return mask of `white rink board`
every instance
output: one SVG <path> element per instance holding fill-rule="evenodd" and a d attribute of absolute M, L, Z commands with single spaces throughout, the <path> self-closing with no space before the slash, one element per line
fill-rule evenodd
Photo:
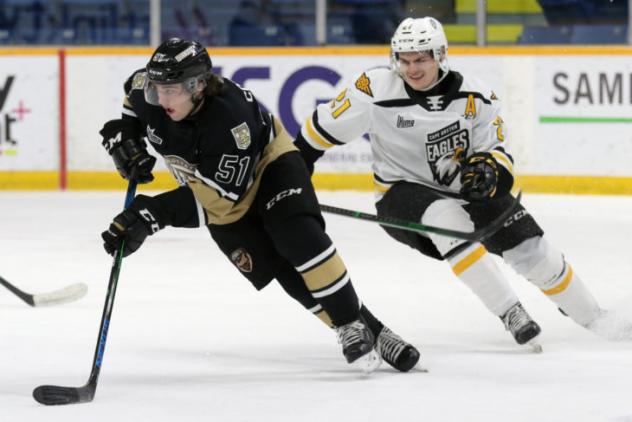
<path fill-rule="evenodd" d="M 451 67 L 467 76 L 474 76 L 486 82 L 502 101 L 509 151 L 515 154 L 517 173 L 523 175 L 565 175 L 632 176 L 632 131 L 630 122 L 568 123 L 546 123 L 541 120 L 546 117 L 581 118 L 629 118 L 632 104 L 632 64 L 628 56 L 541 55 L 493 54 L 485 55 L 451 54 L 449 60 Z M 290 132 L 295 133 L 317 104 L 335 96 L 360 73 L 369 68 L 388 65 L 388 56 L 370 54 L 358 55 L 321 54 L 309 55 L 254 55 L 216 54 L 210 50 L 217 71 L 251 89 L 265 107 L 281 119 Z M 146 63 L 149 55 L 131 54 L 85 54 L 69 52 L 66 57 L 68 170 L 73 171 L 113 171 L 110 158 L 103 150 L 98 132 L 104 122 L 120 115 L 124 82 L 131 73 Z M 12 132 L 18 141 L 13 155 L 0 155 L 0 170 L 55 170 L 59 162 L 57 57 L 0 56 L 0 90 L 9 74 L 18 75 L 0 113 L 14 119 L 20 99 L 30 112 L 23 115 L 23 121 L 13 123 Z M 317 163 L 317 171 L 329 173 L 369 173 L 371 159 L 369 143 L 362 139 L 342 148 L 335 148 Z M 0 135 L 0 149 L 9 147 Z M 164 163 L 159 163 L 157 170 L 165 170 Z M 560 102 L 567 94 L 570 100 Z"/>
<path fill-rule="evenodd" d="M 213 58 L 213 65 L 222 75 L 234 80 L 253 92 L 261 104 L 281 120 L 289 131 L 294 134 L 320 102 L 328 101 L 337 95 L 360 74 L 367 69 L 379 66 L 389 66 L 388 57 L 374 56 L 334 56 L 320 55 L 311 57 L 301 56 L 255 56 L 245 57 L 219 55 Z M 102 153 L 98 131 L 106 120 L 117 117 L 121 109 L 123 84 L 132 72 L 145 64 L 146 57 L 124 56 L 113 59 L 107 56 L 69 56 L 67 60 L 69 69 L 68 73 L 76 83 L 70 88 L 69 102 L 72 106 L 73 115 L 68 117 L 72 123 L 69 127 L 69 140 L 71 152 L 69 164 L 69 170 L 112 170 L 109 157 Z M 362 138 L 349 145 L 329 151 L 317 164 L 317 171 L 333 173 L 370 173 L 371 154 L 369 142 Z M 491 84 L 501 78 L 501 58 L 490 56 L 474 62 L 471 57 L 453 58 L 456 64 L 462 63 L 471 73 Z M 84 98 L 91 98 L 93 107 L 86 107 Z M 497 63 L 496 70 L 490 72 L 490 63 Z M 502 96 L 504 92 L 500 86 L 495 92 Z M 165 170 L 164 164 L 159 162 L 157 169 Z M 94 78 L 99 79 L 103 83 L 94 83 Z"/>
<path fill-rule="evenodd" d="M 533 159 L 523 170 L 531 174 L 545 172 L 550 175 L 593 175 L 598 168 L 599 174 L 615 176 L 630 176 L 632 172 L 632 92 L 632 62 L 629 57 L 610 57 L 600 60 L 594 57 L 546 57 L 538 59 L 535 86 L 535 113 L 533 122 L 536 129 L 532 155 Z M 544 124 L 537 120 L 542 116 L 581 118 L 626 118 L 628 122 L 612 123 Z M 541 161 L 547 166 L 538 166 Z"/>
<path fill-rule="evenodd" d="M 0 56 L 0 170 L 56 170 L 59 166 L 59 94 L 58 62 L 56 56 Z"/>

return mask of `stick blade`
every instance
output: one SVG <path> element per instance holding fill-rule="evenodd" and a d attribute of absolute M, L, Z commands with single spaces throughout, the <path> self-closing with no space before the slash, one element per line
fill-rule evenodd
<path fill-rule="evenodd" d="M 33 396 L 36 401 L 44 405 L 63 405 L 88 402 L 92 401 L 95 392 L 87 387 L 69 387 L 46 385 L 37 387 L 33 391 Z"/>
<path fill-rule="evenodd" d="M 82 298 L 86 294 L 88 289 L 86 284 L 82 283 L 77 283 L 58 290 L 46 293 L 37 294 L 33 295 L 34 306 L 44 307 L 45 306 L 52 306 L 71 302 Z"/>

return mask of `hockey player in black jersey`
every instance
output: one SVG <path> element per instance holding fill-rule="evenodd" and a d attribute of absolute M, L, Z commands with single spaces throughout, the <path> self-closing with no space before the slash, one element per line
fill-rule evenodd
<path fill-rule="evenodd" d="M 275 277 L 286 292 L 336 331 L 348 363 L 357 362 L 367 373 L 376 369 L 382 358 L 400 371 L 408 371 L 418 362 L 419 352 L 376 319 L 358 299 L 345 266 L 324 229 L 324 223 L 305 163 L 279 121 L 261 108 L 253 94 L 231 81 L 213 74 L 209 54 L 199 43 L 173 38 L 158 47 L 145 68 L 134 72 L 125 85 L 125 98 L 122 118 L 107 122 L 101 131 L 103 143 L 123 177 L 143 183 L 150 182 L 155 158 L 146 151 L 144 135 L 161 156 L 180 186 L 176 189 L 153 196 L 138 195 L 129 208 L 115 217 L 108 230 L 102 234 L 106 251 L 112 255 L 125 240 L 124 256 L 134 253 L 149 236 L 166 227 L 207 227 L 218 246 L 255 288 L 262 289 Z"/>
<path fill-rule="evenodd" d="M 516 202 L 510 192 L 514 186 L 513 159 L 508 150 L 499 101 L 493 91 L 475 79 L 461 75 L 448 67 L 448 43 L 441 24 L 434 18 L 405 19 L 394 33 L 391 44 L 391 67 L 370 69 L 360 75 L 329 103 L 320 104 L 304 125 L 295 141 L 310 167 L 329 148 L 349 142 L 367 133 L 371 143 L 378 215 L 420 222 L 427 225 L 470 231 L 487 224 Z M 527 313 L 488 252 L 501 256 L 513 269 L 542 290 L 563 313 L 582 326 L 609 337 L 600 327 L 607 325 L 606 314 L 559 250 L 550 244 L 536 221 L 521 204 L 501 230 L 481 243 L 450 238 L 432 233 L 425 235 L 399 229 L 383 227 L 390 236 L 430 257 L 447 261 L 456 275 L 475 293 L 492 313 L 498 316 L 519 344 L 531 342 L 537 351 L 541 348 L 535 343 L 541 328 Z"/>

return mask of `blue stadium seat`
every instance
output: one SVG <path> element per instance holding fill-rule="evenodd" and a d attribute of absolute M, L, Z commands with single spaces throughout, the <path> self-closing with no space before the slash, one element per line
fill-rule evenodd
<path fill-rule="evenodd" d="M 548 27 L 536 26 L 525 26 L 522 33 L 517 40 L 518 44 L 569 44 L 571 39 L 572 29 L 570 26 L 552 26 Z"/>
<path fill-rule="evenodd" d="M 576 44 L 627 44 L 627 26 L 623 25 L 574 25 L 571 37 L 571 43 Z"/>

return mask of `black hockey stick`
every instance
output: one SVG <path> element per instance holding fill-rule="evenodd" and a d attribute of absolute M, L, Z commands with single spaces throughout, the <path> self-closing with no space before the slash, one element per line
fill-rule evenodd
<path fill-rule="evenodd" d="M 95 394 L 105 348 L 110 321 L 115 297 L 119 274 L 121 268 L 124 245 L 124 241 L 116 254 L 113 261 L 103 312 L 90 375 L 88 381 L 84 386 L 78 387 L 68 387 L 48 385 L 43 385 L 38 387 L 33 390 L 33 396 L 35 400 L 44 405 L 60 405 L 89 402 L 93 400 Z M 134 198 L 136 187 L 136 181 L 129 181 L 125 202 L 125 208 L 126 210 Z"/>
<path fill-rule="evenodd" d="M 85 295 L 87 291 L 87 286 L 83 283 L 76 283 L 57 290 L 43 293 L 31 294 L 21 290 L 0 276 L 0 284 L 5 287 L 30 306 L 34 307 L 51 306 L 71 302 L 79 299 Z"/>
<path fill-rule="evenodd" d="M 425 225 L 420 223 L 387 217 L 382 218 L 375 215 L 322 204 L 320 206 L 321 211 L 363 220 L 375 222 L 381 225 L 410 231 L 421 232 L 429 232 L 451 237 L 473 241 L 481 241 L 492 235 L 502 227 L 508 219 L 515 211 L 521 199 L 522 192 L 518 192 L 515 202 L 509 207 L 499 216 L 487 225 L 471 232 L 458 231 L 439 227 Z"/>

